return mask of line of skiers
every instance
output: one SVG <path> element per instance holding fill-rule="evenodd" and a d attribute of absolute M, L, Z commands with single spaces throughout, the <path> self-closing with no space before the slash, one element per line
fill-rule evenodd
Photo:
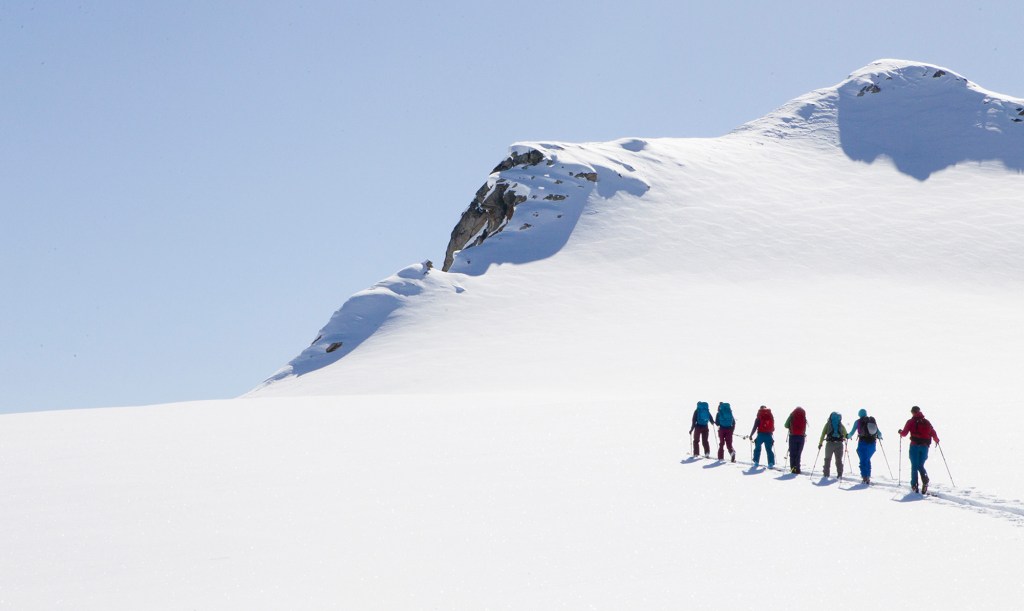
<path fill-rule="evenodd" d="M 865 409 L 860 409 L 856 420 L 850 429 L 843 425 L 841 413 L 832 412 L 822 428 L 818 445 L 819 454 L 824 444 L 825 456 L 823 471 L 824 477 L 830 477 L 832 463 L 835 462 L 837 477 L 842 478 L 844 467 L 843 460 L 844 444 L 856 434 L 858 438 L 857 451 L 862 482 L 870 485 L 871 471 L 871 459 L 882 436 L 875 418 L 869 415 Z M 712 417 L 708 402 L 700 401 L 694 411 L 690 429 L 694 456 L 699 456 L 702 445 L 704 457 L 710 457 L 709 436 L 709 424 L 717 426 L 719 444 L 717 454 L 718 460 L 724 460 L 724 451 L 728 450 L 732 463 L 737 459 L 732 440 L 735 435 L 736 422 L 730 403 L 720 402 L 716 414 Z M 924 466 L 932 440 L 939 444 L 937 433 L 918 406 L 911 408 L 912 416 L 898 433 L 902 437 L 910 436 L 911 487 L 914 492 L 927 492 L 929 479 Z M 762 404 L 758 411 L 749 435 L 741 437 L 753 442 L 753 467 L 759 466 L 763 449 L 767 456 L 768 468 L 775 468 L 774 439 L 774 418 L 770 409 Z M 801 474 L 801 458 L 806 438 L 807 422 L 805 410 L 796 406 L 783 425 L 788 431 L 788 453 L 791 473 Z"/>

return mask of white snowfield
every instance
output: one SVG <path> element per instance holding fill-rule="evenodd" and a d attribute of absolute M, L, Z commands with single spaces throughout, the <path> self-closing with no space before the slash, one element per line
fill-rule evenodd
<path fill-rule="evenodd" d="M 4 415 L 0 422 L 0 608 L 21 609 L 860 609 L 865 608 L 1018 609 L 1024 593 L 1024 485 L 1018 440 L 1024 335 L 1024 100 L 986 91 L 946 68 L 884 59 L 718 139 L 625 139 L 604 144 L 520 143 L 514 151 L 540 150 L 547 160 L 494 174 L 526 198 L 500 233 L 459 253 L 449 273 L 415 264 L 346 301 L 306 350 L 246 397 L 234 400 L 133 408 Z M 783 465 L 786 415 L 799 404 L 810 420 L 802 476 L 751 468 L 749 443 L 737 437 L 738 464 L 691 459 L 687 433 L 697 400 L 732 402 L 741 436 L 748 433 L 759 404 L 774 408 L 777 463 Z M 873 460 L 873 486 L 859 485 L 854 441 L 842 483 L 809 475 L 827 414 L 838 410 L 849 427 L 862 407 L 878 419 L 884 439 Z M 919 404 L 943 441 L 929 456 L 933 496 L 910 495 L 907 444 L 897 433 Z"/>

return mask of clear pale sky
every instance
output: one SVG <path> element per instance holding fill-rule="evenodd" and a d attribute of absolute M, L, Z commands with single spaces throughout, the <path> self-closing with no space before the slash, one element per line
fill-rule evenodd
<path fill-rule="evenodd" d="M 602 141 L 624 137 L 709 137 L 723 134 L 812 89 L 833 85 L 875 59 L 893 57 L 943 65 L 994 91 L 1024 97 L 1024 13 L 1017 2 L 857 2 L 481 2 L 307 2 L 291 6 L 254 2 L 3 2 L 0 9 L 0 362 L 6 379 L 0 392 L 0 412 L 141 404 L 236 396 L 254 387 L 302 350 L 347 297 L 413 262 L 442 259 L 450 231 L 491 169 L 518 140 Z"/>

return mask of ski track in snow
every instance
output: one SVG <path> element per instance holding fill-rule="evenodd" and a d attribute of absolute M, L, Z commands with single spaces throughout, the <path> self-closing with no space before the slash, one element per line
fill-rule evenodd
<path fill-rule="evenodd" d="M 932 487 L 927 496 L 932 497 L 932 502 L 945 506 L 967 510 L 1012 522 L 1019 527 L 1024 527 L 1024 504 L 1019 500 L 1009 500 L 978 491 L 975 487 L 957 488 L 932 482 Z M 727 460 L 698 457 L 687 454 L 679 463 L 687 466 L 702 463 L 703 470 L 710 470 L 725 466 L 741 467 L 743 475 L 758 475 L 770 471 L 779 474 L 773 479 L 780 481 L 805 480 L 816 487 L 829 488 L 838 482 L 835 478 L 828 478 L 826 483 L 821 483 L 823 477 L 820 472 L 793 474 L 777 466 L 770 470 L 764 466 L 754 467 L 752 462 L 737 459 L 734 463 Z M 869 486 L 858 481 L 859 474 L 839 481 L 835 489 L 845 491 L 868 491 L 876 493 L 895 493 L 889 499 L 896 502 L 912 502 L 928 500 L 924 496 L 909 491 L 909 480 L 900 483 L 887 477 L 874 475 Z"/>

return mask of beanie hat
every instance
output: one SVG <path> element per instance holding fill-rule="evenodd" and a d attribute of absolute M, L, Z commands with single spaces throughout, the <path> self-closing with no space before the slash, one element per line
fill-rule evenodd
<path fill-rule="evenodd" d="M 911 412 L 913 413 L 917 413 L 921 411 L 919 407 L 915 405 L 911 408 Z"/>
<path fill-rule="evenodd" d="M 867 417 L 867 411 L 864 409 L 860 409 L 858 413 L 859 418 L 863 418 Z"/>

